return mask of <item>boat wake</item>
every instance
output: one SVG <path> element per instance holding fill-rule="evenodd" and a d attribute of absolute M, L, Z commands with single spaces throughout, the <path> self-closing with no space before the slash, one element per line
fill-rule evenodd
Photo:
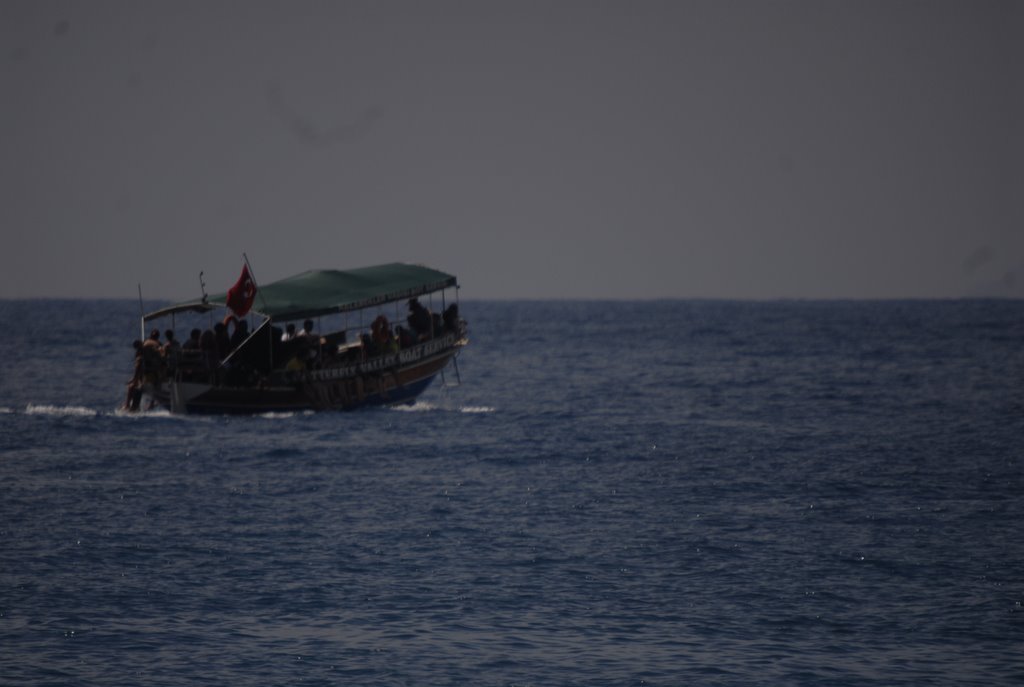
<path fill-rule="evenodd" d="M 315 415 L 315 411 L 309 410 L 304 410 L 302 411 L 268 412 L 259 414 L 254 417 L 266 419 L 287 419 L 299 416 Z"/>
<path fill-rule="evenodd" d="M 451 407 L 423 401 L 418 401 L 412 405 L 392 406 L 391 410 L 402 412 L 430 412 L 435 411 L 469 413 L 493 413 L 497 409 L 487 406 L 469 406 Z"/>
<path fill-rule="evenodd" d="M 33 415 L 66 416 L 79 417 L 89 417 L 98 415 L 100 413 L 93 409 L 81 406 L 67 406 L 45 405 L 27 404 L 25 411 L 26 414 Z"/>
<path fill-rule="evenodd" d="M 22 409 L 7 407 L 0 407 L 0 414 L 39 416 L 61 418 L 72 418 L 111 417 L 136 419 L 145 418 L 176 418 L 181 416 L 176 416 L 165 409 L 154 409 L 147 411 L 128 411 L 120 407 L 109 410 L 97 409 L 84 406 L 29 403 Z"/>
<path fill-rule="evenodd" d="M 177 419 L 178 416 L 173 415 L 169 410 L 162 408 L 154 408 L 149 410 L 133 411 L 127 410 L 122 407 L 117 407 L 111 414 L 118 417 L 137 419 L 148 418 L 170 418 Z"/>
<path fill-rule="evenodd" d="M 176 415 L 161 407 L 143 411 L 127 411 L 122 406 L 108 411 L 75 405 L 29 404 L 22 410 L 9 407 L 0 407 L 0 415 L 9 414 L 17 414 L 58 417 L 95 417 L 104 416 L 133 419 L 181 419 L 187 416 Z M 496 408 L 488 406 L 453 406 L 420 401 L 411 405 L 393 406 L 390 410 L 401 412 L 455 412 L 467 414 L 484 414 L 496 412 Z M 254 415 L 253 417 L 271 420 L 287 419 L 316 414 L 311 410 L 292 412 L 270 412 Z"/>

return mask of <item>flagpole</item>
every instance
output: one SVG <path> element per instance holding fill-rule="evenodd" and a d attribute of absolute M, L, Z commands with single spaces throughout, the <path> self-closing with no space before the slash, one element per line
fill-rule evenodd
<path fill-rule="evenodd" d="M 256 279 L 251 265 L 245 252 L 243 252 L 243 258 L 248 269 L 250 277 L 253 281 L 253 285 L 256 289 L 265 310 L 266 306 L 265 299 Z M 271 371 L 274 367 L 273 352 L 274 345 L 273 334 L 273 327 L 268 327 L 270 338 L 270 344 L 268 347 L 269 360 Z M 264 317 L 269 320 L 270 316 L 264 313 Z"/>
<path fill-rule="evenodd" d="M 248 268 L 250 276 L 253 282 L 254 286 L 261 299 L 264 309 L 266 308 L 266 304 L 263 295 L 262 290 L 258 288 L 258 283 L 255 277 L 254 271 L 249 261 L 245 252 L 243 252 L 243 258 L 245 263 Z"/>

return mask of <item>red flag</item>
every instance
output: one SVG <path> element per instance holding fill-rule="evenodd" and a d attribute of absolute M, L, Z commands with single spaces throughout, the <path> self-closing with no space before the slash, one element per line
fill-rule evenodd
<path fill-rule="evenodd" d="M 241 317 L 248 313 L 252 306 L 257 289 L 256 285 L 251 276 L 247 265 L 245 265 L 239 278 L 233 287 L 228 290 L 226 299 L 227 305 L 237 316 Z"/>

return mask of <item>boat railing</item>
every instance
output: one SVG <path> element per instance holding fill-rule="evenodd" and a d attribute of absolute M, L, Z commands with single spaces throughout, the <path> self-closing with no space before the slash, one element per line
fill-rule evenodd
<path fill-rule="evenodd" d="M 296 378 L 306 378 L 315 381 L 378 373 L 419 362 L 441 354 L 448 354 L 462 342 L 459 332 L 451 332 L 397 351 L 388 351 L 349 362 L 342 361 L 326 362 L 322 365 L 293 377 Z M 355 343 L 350 349 L 357 349 L 361 344 Z"/>
<path fill-rule="evenodd" d="M 195 349 L 179 349 L 168 354 L 164 361 L 166 368 L 166 378 L 179 382 L 214 383 L 217 377 L 217 368 L 212 366 L 206 352 Z"/>
<path fill-rule="evenodd" d="M 467 323 L 460 319 L 456 326 L 425 340 L 401 347 L 396 340 L 390 345 L 378 345 L 361 338 L 354 341 L 344 341 L 344 332 L 325 335 L 314 359 L 302 360 L 290 367 L 290 362 L 305 349 L 298 348 L 287 360 L 277 360 L 274 367 L 257 374 L 238 375 L 232 373 L 239 371 L 229 355 L 223 362 L 213 363 L 205 351 L 190 349 L 179 349 L 168 354 L 164 361 L 163 380 L 183 383 L 218 384 L 253 386 L 262 384 L 275 385 L 298 383 L 304 379 L 329 379 L 352 375 L 370 374 L 414 363 L 448 351 L 467 343 Z"/>

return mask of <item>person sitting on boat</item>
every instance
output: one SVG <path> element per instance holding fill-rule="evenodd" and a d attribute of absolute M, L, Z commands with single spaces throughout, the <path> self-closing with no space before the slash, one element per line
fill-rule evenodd
<path fill-rule="evenodd" d="M 182 350 L 200 350 L 201 329 L 195 328 L 191 330 L 189 339 L 182 344 Z"/>
<path fill-rule="evenodd" d="M 293 323 L 287 323 L 285 332 L 282 335 L 280 340 L 283 342 L 287 342 L 293 340 L 297 336 L 295 324 Z"/>
<path fill-rule="evenodd" d="M 181 381 L 195 381 L 197 377 L 202 378 L 205 367 L 202 353 L 200 349 L 201 329 L 193 328 L 190 332 L 190 336 L 180 347 L 178 354 L 170 357 L 178 359 L 178 371 Z"/>
<path fill-rule="evenodd" d="M 207 372 L 213 372 L 217 369 L 219 362 L 218 348 L 215 333 L 211 330 L 207 329 L 202 334 L 200 338 L 200 349 L 203 355 Z"/>
<path fill-rule="evenodd" d="M 303 324 L 303 329 L 294 336 L 301 337 L 314 337 L 314 324 L 312 320 L 306 319 Z"/>
<path fill-rule="evenodd" d="M 421 304 L 417 298 L 413 298 L 408 301 L 409 313 L 407 320 L 410 328 L 416 333 L 420 340 L 424 340 L 429 339 L 431 333 L 432 321 L 430 311 Z"/>
<path fill-rule="evenodd" d="M 411 347 L 416 344 L 416 338 L 412 332 L 404 327 L 399 325 L 395 329 L 396 336 L 394 337 L 399 348 L 403 349 Z"/>
<path fill-rule="evenodd" d="M 373 322 L 371 326 L 374 354 L 382 354 L 392 352 L 392 342 L 394 338 L 387 318 L 381 313 Z"/>

